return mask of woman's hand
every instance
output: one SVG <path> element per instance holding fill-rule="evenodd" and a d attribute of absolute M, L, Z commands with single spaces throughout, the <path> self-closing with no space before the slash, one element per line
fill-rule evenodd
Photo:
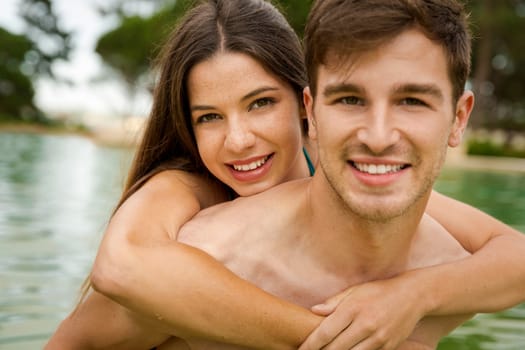
<path fill-rule="evenodd" d="M 401 276 L 393 279 L 370 282 L 352 287 L 333 297 L 324 303 L 313 307 L 312 311 L 320 315 L 329 316 L 309 336 L 299 349 L 303 350 L 318 349 L 339 349 L 368 350 L 381 349 L 386 350 L 395 349 L 406 340 L 424 314 L 421 297 L 418 293 L 418 288 L 412 284 L 410 280 Z"/>

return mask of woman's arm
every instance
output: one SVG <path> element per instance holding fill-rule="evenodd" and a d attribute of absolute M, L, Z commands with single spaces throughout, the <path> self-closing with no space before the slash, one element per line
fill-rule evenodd
<path fill-rule="evenodd" d="M 176 242 L 171 242 L 165 246 L 154 248 L 130 247 L 130 256 L 123 258 L 129 260 L 123 264 L 131 266 L 143 262 L 140 267 L 127 276 L 115 275 L 111 282 L 103 292 L 119 303 L 141 314 L 156 318 L 169 328 L 171 333 L 183 338 L 194 337 L 263 349 L 296 349 L 322 319 L 306 309 L 279 299 L 236 276 L 215 260 L 201 251 Z M 176 261 L 176 267 L 156 268 L 152 274 L 152 268 L 167 260 Z M 137 288 L 138 283 L 149 288 Z"/>
<path fill-rule="evenodd" d="M 149 349 L 169 338 L 169 334 L 165 332 L 156 324 L 140 317 L 129 310 L 100 294 L 95 292 L 89 294 L 83 302 L 65 319 L 61 323 L 44 348 L 46 350 L 85 350 L 89 349 L 134 350 L 140 350 Z"/>
<path fill-rule="evenodd" d="M 201 251 L 170 239 L 175 236 L 179 228 L 203 206 L 198 194 L 192 194 L 196 189 L 205 186 L 189 178 L 184 179 L 182 187 L 179 179 L 163 173 L 150 181 L 124 204 L 112 219 L 99 250 L 93 270 L 92 277 L 94 288 L 122 305 L 167 327 L 171 334 L 182 337 L 197 337 L 265 349 L 296 348 L 320 322 L 322 318 L 305 309 L 278 299 L 236 276 L 213 258 Z"/>
<path fill-rule="evenodd" d="M 434 293 L 429 294 L 430 307 L 427 311 L 428 314 L 439 315 L 462 313 L 497 312 L 525 301 L 525 235 L 477 209 L 433 191 L 426 211 L 445 227 L 463 246 L 467 250 L 474 254 L 469 258 L 453 264 L 447 264 L 428 272 L 423 282 L 429 283 L 429 291 Z"/>

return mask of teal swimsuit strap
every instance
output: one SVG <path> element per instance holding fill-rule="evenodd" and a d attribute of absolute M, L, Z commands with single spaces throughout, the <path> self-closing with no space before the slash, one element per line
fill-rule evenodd
<path fill-rule="evenodd" d="M 306 159 L 308 165 L 310 176 L 313 176 L 315 172 L 315 168 L 307 151 L 303 146 L 303 153 Z"/>

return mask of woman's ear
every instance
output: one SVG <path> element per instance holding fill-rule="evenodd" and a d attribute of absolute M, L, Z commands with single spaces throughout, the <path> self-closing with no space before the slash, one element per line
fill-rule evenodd
<path fill-rule="evenodd" d="M 449 136 L 448 145 L 451 147 L 457 147 L 461 143 L 463 135 L 467 126 L 474 104 L 474 94 L 470 91 L 465 91 L 458 101 L 456 105 L 456 114 L 453 127 Z"/>
<path fill-rule="evenodd" d="M 314 99 L 312 95 L 311 96 L 311 91 L 309 87 L 305 87 L 303 91 L 303 102 L 305 107 L 306 115 L 308 122 L 308 134 L 310 139 L 315 140 L 317 136 L 317 134 L 314 113 L 313 114 L 314 103 Z"/>

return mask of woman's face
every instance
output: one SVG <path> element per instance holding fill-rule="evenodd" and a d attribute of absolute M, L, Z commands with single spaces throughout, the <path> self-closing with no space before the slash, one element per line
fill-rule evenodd
<path fill-rule="evenodd" d="M 192 122 L 200 155 L 206 167 L 220 180 L 242 196 L 246 196 L 261 192 L 283 182 L 308 176 L 308 171 L 305 159 L 302 153 L 302 137 L 300 125 L 303 110 L 297 97 L 291 86 L 267 71 L 255 60 L 248 55 L 237 53 L 218 53 L 209 59 L 194 66 L 190 71 L 187 84 Z"/>

